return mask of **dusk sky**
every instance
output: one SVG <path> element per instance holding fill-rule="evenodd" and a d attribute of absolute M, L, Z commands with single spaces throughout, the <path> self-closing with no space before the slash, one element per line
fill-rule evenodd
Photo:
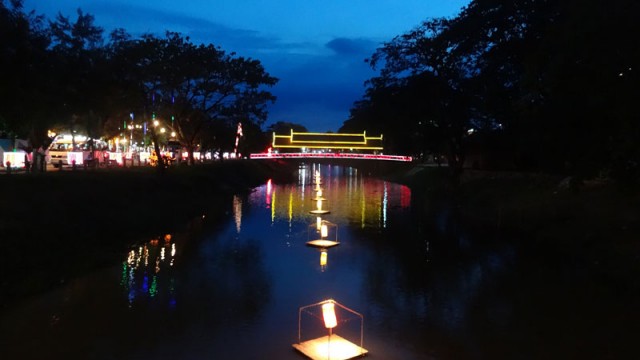
<path fill-rule="evenodd" d="M 268 124 L 278 121 L 284 121 L 302 124 L 312 131 L 336 131 L 348 117 L 350 108 L 364 93 L 364 81 L 376 74 L 364 61 L 384 42 L 413 28 L 428 18 L 455 16 L 470 0 L 280 0 L 276 1 L 254 0 L 187 0 L 181 1 L 153 0 L 25 0 L 25 8 L 53 19 L 58 12 L 75 20 L 77 8 L 95 16 L 96 24 L 105 29 L 105 35 L 114 28 L 123 28 L 135 36 L 145 33 L 164 34 L 165 30 L 175 31 L 190 37 L 194 43 L 211 43 L 242 56 L 260 60 L 268 72 L 280 80 L 271 90 L 278 98 L 276 104 L 270 107 Z"/>

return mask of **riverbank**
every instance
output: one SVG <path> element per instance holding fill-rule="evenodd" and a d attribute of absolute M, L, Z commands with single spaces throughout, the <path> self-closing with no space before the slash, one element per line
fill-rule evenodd
<path fill-rule="evenodd" d="M 578 187 L 572 185 L 568 179 L 550 175 L 466 170 L 459 185 L 455 188 L 446 185 L 447 171 L 443 168 L 416 167 L 410 171 L 394 175 L 394 180 L 409 185 L 425 208 L 439 208 L 433 204 L 443 200 L 454 209 L 455 215 L 474 233 L 485 233 L 487 239 L 494 239 L 516 245 L 520 251 L 526 252 L 542 266 L 562 266 L 569 263 L 587 274 L 600 277 L 602 281 L 619 288 L 620 292 L 634 296 L 640 294 L 640 237 L 640 192 L 637 188 L 623 187 L 610 181 L 598 180 L 586 181 Z"/>
<path fill-rule="evenodd" d="M 209 222 L 223 218 L 230 205 L 230 197 L 235 193 L 246 191 L 265 182 L 269 178 L 290 182 L 293 169 L 284 164 L 276 165 L 272 162 L 228 161 L 200 166 L 171 168 L 163 175 L 158 175 L 153 168 L 100 169 L 93 171 L 80 171 L 50 172 L 42 174 L 25 174 L 0 177 L 0 186 L 3 196 L 0 211 L 0 242 L 4 256 L 0 264 L 0 304 L 44 290 L 80 274 L 112 263 L 137 241 L 178 230 L 195 217 L 206 215 Z"/>

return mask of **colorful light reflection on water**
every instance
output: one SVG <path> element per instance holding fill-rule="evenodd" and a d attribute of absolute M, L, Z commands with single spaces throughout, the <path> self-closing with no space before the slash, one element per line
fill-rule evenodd
<path fill-rule="evenodd" d="M 177 252 L 176 240 L 172 241 L 172 234 L 165 234 L 142 244 L 138 247 L 130 250 L 125 261 L 122 262 L 122 271 L 120 284 L 124 289 L 127 294 L 127 299 L 130 307 L 135 306 L 137 298 L 155 298 L 160 291 L 167 294 L 167 303 L 172 307 L 176 305 L 175 293 L 174 264 Z M 159 284 L 159 279 L 164 280 Z"/>
<path fill-rule="evenodd" d="M 264 199 L 262 203 L 271 210 L 271 218 L 272 222 L 285 219 L 290 224 L 294 221 L 306 221 L 308 217 L 308 212 L 317 208 L 328 209 L 334 214 L 345 222 L 363 228 L 387 228 L 387 213 L 391 207 L 406 210 L 411 206 L 411 190 L 406 186 L 399 185 L 366 177 L 356 169 L 337 166 L 326 166 L 321 173 L 318 164 L 312 164 L 310 172 L 304 168 L 299 172 L 298 183 L 273 188 L 269 180 L 266 187 L 259 187 L 251 196 L 249 200 L 253 203 L 260 203 L 259 199 Z M 312 174 L 321 174 L 323 194 L 327 201 L 310 202 L 316 193 L 315 183 L 312 179 Z"/>
<path fill-rule="evenodd" d="M 351 168 L 311 165 L 300 169 L 298 183 L 285 185 L 269 182 L 249 194 L 230 197 L 226 222 L 186 241 L 186 234 L 171 234 L 148 240 L 123 255 L 121 263 L 62 285 L 58 290 L 32 298 L 0 313 L 0 353 L 1 359 L 60 358 L 109 359 L 302 359 L 290 346 L 297 341 L 298 308 L 331 297 L 364 315 L 364 347 L 377 359 L 472 358 L 548 358 L 607 357 L 630 349 L 637 326 L 619 326 L 618 322 L 631 322 L 637 302 L 626 302 L 611 286 L 583 276 L 584 268 L 575 268 L 561 260 L 548 266 L 537 261 L 547 253 L 534 254 L 471 232 L 454 218 L 448 204 L 413 207 L 410 189 L 401 185 L 369 178 Z M 306 246 L 310 231 L 321 231 L 322 220 L 336 224 L 340 245 L 324 250 Z M 332 212 L 319 218 L 307 212 L 315 206 L 315 171 L 320 171 L 325 206 Z M 334 331 L 345 338 L 350 331 L 341 322 Z M 212 217 L 203 216 L 197 220 L 203 223 Z"/>
<path fill-rule="evenodd" d="M 248 195 L 236 195 L 231 198 L 229 221 L 221 228 L 192 243 L 190 252 L 181 253 L 184 235 L 166 234 L 143 242 L 127 253 L 118 267 L 90 275 L 23 305 L 2 321 L 5 325 L 20 319 L 21 326 L 12 327 L 11 344 L 39 343 L 40 347 L 28 347 L 27 356 L 77 356 L 85 358 L 151 359 L 174 358 L 263 358 L 296 359 L 300 356 L 290 349 L 296 337 L 296 313 L 299 306 L 329 296 L 347 300 L 356 298 L 364 280 L 360 270 L 353 271 L 364 264 L 358 258 L 361 244 L 354 242 L 348 227 L 379 229 L 389 226 L 391 219 L 410 208 L 410 191 L 406 187 L 366 178 L 356 170 L 313 165 L 300 169 L 299 183 L 283 185 L 269 181 Z M 320 172 L 322 179 L 323 207 L 330 208 L 333 214 L 322 216 L 323 223 L 340 225 L 327 230 L 327 236 L 337 239 L 340 228 L 341 249 L 319 250 L 305 246 L 310 226 L 315 232 L 317 217 L 307 212 L 317 204 L 313 200 L 315 182 L 310 178 Z M 36 325 L 40 320 L 52 316 L 56 319 L 53 333 Z M 11 354 L 21 354 L 23 347 L 11 347 Z"/>

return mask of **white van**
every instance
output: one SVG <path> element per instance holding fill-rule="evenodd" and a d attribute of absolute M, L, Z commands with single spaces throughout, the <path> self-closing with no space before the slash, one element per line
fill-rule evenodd
<path fill-rule="evenodd" d="M 55 167 L 62 165 L 71 165 L 75 161 L 75 165 L 81 165 L 88 159 L 97 159 L 98 157 L 92 156 L 90 145 L 92 139 L 82 135 L 75 135 L 75 137 L 67 134 L 65 135 L 57 135 L 49 147 L 47 153 L 47 163 L 51 164 Z M 93 139 L 94 150 L 99 152 L 107 148 L 107 144 L 103 140 Z"/>

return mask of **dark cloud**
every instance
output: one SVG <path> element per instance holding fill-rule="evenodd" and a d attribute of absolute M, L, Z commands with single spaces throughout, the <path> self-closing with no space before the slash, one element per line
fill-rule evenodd
<path fill-rule="evenodd" d="M 334 51 L 338 55 L 360 55 L 364 57 L 370 56 L 375 50 L 378 44 L 371 40 L 363 39 L 335 38 L 324 45 L 328 48 Z"/>
<path fill-rule="evenodd" d="M 165 31 L 173 31 L 189 37 L 192 42 L 197 43 L 213 44 L 221 47 L 226 50 L 238 52 L 250 52 L 251 54 L 240 54 L 248 56 L 265 51 L 285 51 L 290 49 L 303 47 L 305 44 L 285 44 L 275 38 L 262 35 L 259 31 L 248 29 L 236 29 L 199 17 L 177 13 L 173 11 L 165 11 L 147 7 L 114 3 L 114 4 L 101 2 L 90 7 L 89 11 L 95 14 L 97 22 L 102 25 L 103 20 L 107 22 L 107 29 L 119 27 L 124 27 L 134 35 L 140 35 L 144 33 L 152 33 L 158 35 L 163 35 Z"/>

